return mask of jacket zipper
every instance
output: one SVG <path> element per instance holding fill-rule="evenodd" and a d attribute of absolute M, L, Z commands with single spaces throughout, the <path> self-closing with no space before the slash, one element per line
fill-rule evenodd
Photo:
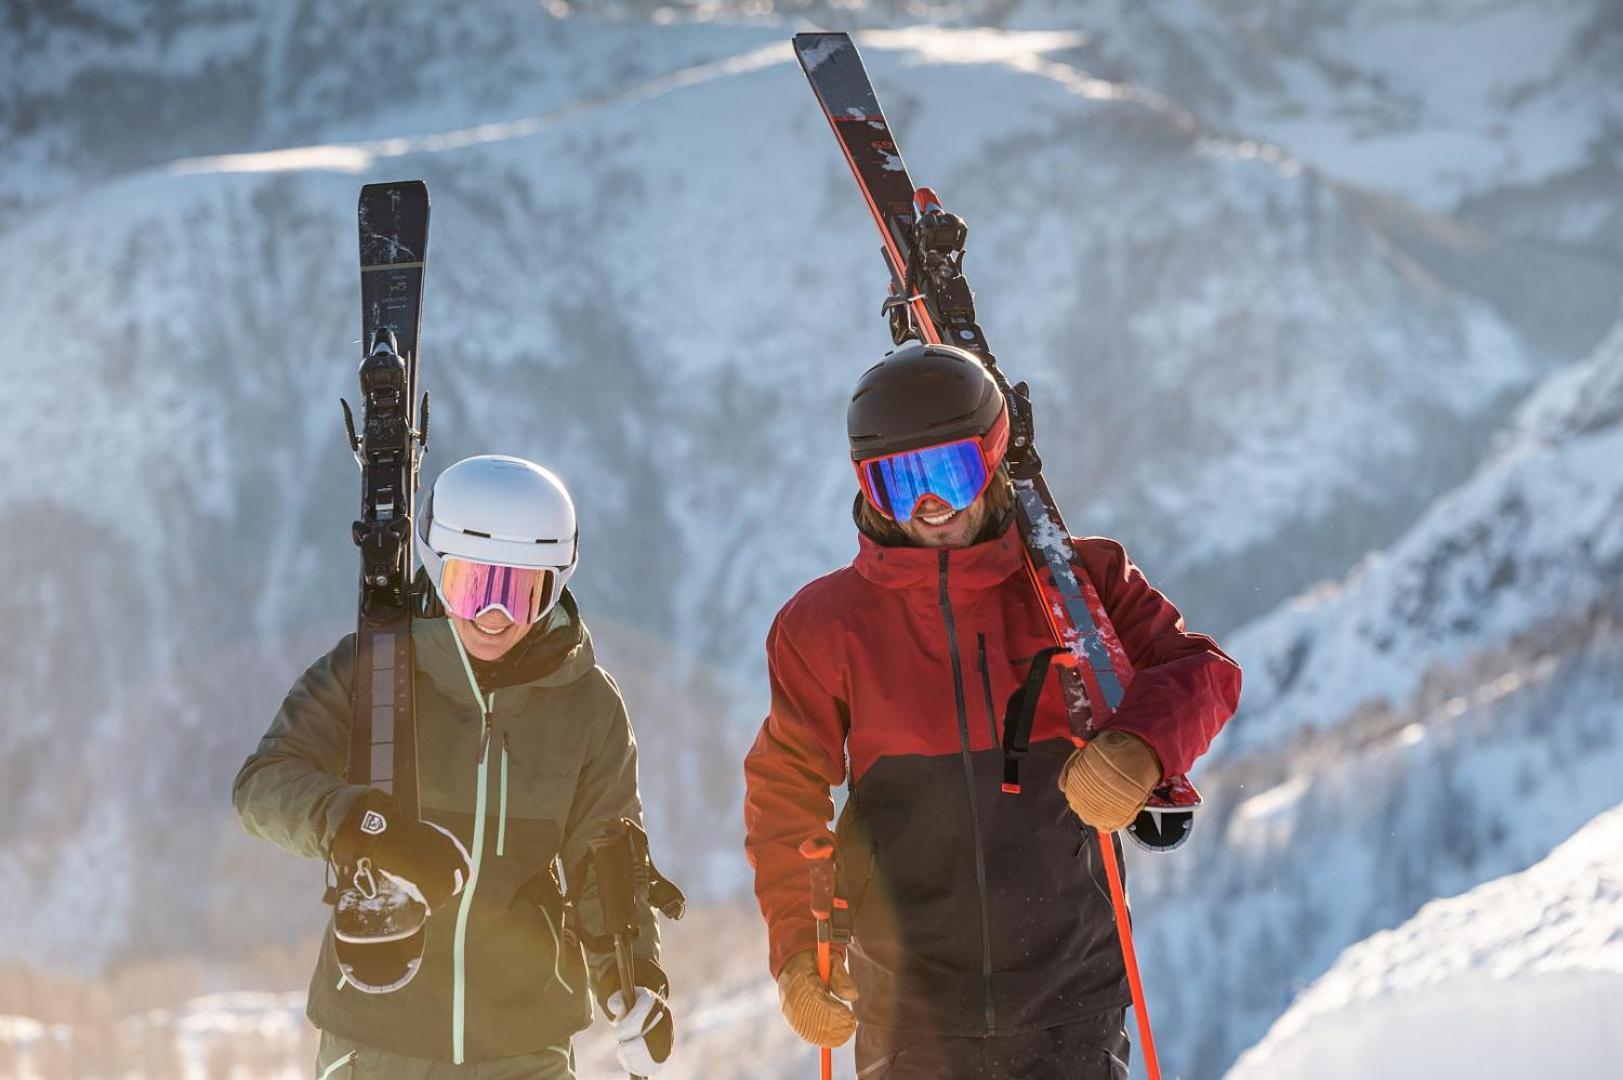
<path fill-rule="evenodd" d="M 961 742 L 961 756 L 968 800 L 980 909 L 983 984 L 986 1030 L 989 1035 L 995 1030 L 995 1009 L 992 977 L 991 944 L 985 862 L 975 794 L 974 775 L 961 661 L 956 632 L 956 625 L 948 587 L 948 551 L 939 552 L 939 603 L 943 613 L 953 674 L 957 718 Z"/>
<path fill-rule="evenodd" d="M 985 633 L 977 633 L 978 653 L 978 665 L 982 680 L 982 685 L 991 739 L 992 749 L 1001 748 L 1002 742 L 998 729 L 987 660 Z"/>
<path fill-rule="evenodd" d="M 468 920 L 479 878 L 483 852 L 489 789 L 489 751 L 493 729 L 493 692 L 488 703 L 481 701 L 484 720 L 479 753 L 470 872 L 458 907 L 453 948 L 453 1013 L 452 1018 L 453 1064 L 460 1065 L 465 1061 L 466 993 L 466 944 Z"/>
<path fill-rule="evenodd" d="M 457 913 L 453 943 L 452 1025 L 452 1060 L 454 1065 L 463 1065 L 465 1058 L 466 996 L 466 948 L 467 926 L 482 862 L 489 792 L 490 748 L 494 732 L 494 690 L 488 695 L 482 693 L 461 640 L 453 631 L 453 637 L 474 697 L 480 709 L 482 724 L 479 747 L 473 830 L 469 876 L 462 893 Z"/>

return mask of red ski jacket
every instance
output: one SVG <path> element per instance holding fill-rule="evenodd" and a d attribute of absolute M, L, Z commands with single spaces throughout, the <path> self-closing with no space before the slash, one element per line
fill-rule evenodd
<path fill-rule="evenodd" d="M 1070 812 L 1056 779 L 1074 744 L 1058 678 L 1049 678 L 1038 705 L 1019 795 L 1002 792 L 1002 705 L 1024 677 L 1032 655 L 1053 641 L 1025 571 L 1024 551 L 1013 528 L 999 538 L 962 549 L 884 547 L 863 535 L 853 564 L 808 584 L 778 614 L 767 638 L 771 709 L 745 762 L 746 847 L 768 930 L 772 971 L 816 942 L 802 840 L 826 834 L 835 809 L 830 788 L 849 779 L 849 797 L 835 833 L 843 893 L 851 905 L 854 935 L 847 957 L 860 991 L 858 1020 L 884 1028 L 962 1034 L 999 1034 L 1060 1024 L 1127 1003 L 1128 995 L 1095 833 Z M 1186 772 L 1232 713 L 1240 692 L 1240 668 L 1207 637 L 1187 632 L 1177 609 L 1147 582 L 1114 540 L 1077 540 L 1078 567 L 1098 592 L 1100 626 L 1112 625 L 1135 673 L 1109 726 L 1135 733 L 1152 746 L 1167 774 Z"/>

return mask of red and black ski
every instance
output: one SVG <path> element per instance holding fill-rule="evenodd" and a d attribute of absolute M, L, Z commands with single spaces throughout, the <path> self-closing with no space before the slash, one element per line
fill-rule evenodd
<path fill-rule="evenodd" d="M 994 376 L 1010 404 L 1011 434 L 1008 460 L 1017 498 L 1017 524 L 1025 546 L 1029 573 L 1058 646 L 1053 662 L 1061 666 L 1079 740 L 1106 726 L 1132 679 L 1132 667 L 1090 581 L 1075 571 L 1078 564 L 1070 534 L 1044 480 L 1033 437 L 1030 404 L 1023 385 L 1011 387 L 976 320 L 972 293 L 961 269 L 967 230 L 961 218 L 944 211 L 933 190 L 914 187 L 855 44 L 845 33 L 801 33 L 794 36 L 795 51 L 831 125 L 882 237 L 882 253 L 892 278 L 888 310 L 893 338 L 898 344 L 910 338 L 957 346 L 975 353 Z M 1163 852 L 1186 840 L 1200 796 L 1186 776 L 1165 779 L 1128 833 L 1142 847 Z"/>

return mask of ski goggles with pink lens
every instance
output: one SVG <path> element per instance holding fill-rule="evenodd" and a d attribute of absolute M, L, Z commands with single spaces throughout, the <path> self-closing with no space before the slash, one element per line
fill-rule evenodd
<path fill-rule="evenodd" d="M 1008 425 L 1006 411 L 985 435 L 877 457 L 854 463 L 864 495 L 881 514 L 893 520 L 909 520 L 924 497 L 933 495 L 958 512 L 965 510 L 984 492 L 1007 447 Z"/>
<path fill-rule="evenodd" d="M 448 613 L 471 621 L 490 609 L 500 609 L 515 623 L 526 625 L 535 622 L 541 612 L 549 608 L 557 576 L 555 569 L 518 567 L 484 563 L 456 557 L 446 557 L 443 563 L 439 593 Z"/>

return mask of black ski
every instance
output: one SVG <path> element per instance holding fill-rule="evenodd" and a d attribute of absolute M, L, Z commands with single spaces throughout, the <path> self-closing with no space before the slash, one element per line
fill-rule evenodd
<path fill-rule="evenodd" d="M 418 349 L 429 215 L 427 186 L 418 180 L 364 186 L 358 204 L 363 354 L 359 370 L 362 416 L 358 433 L 348 403 L 344 403 L 346 429 L 362 475 L 362 511 L 351 532 L 361 557 L 348 780 L 390 793 L 407 816 L 419 816 L 412 624 L 412 523 L 420 457 L 426 445 L 427 397 L 418 405 Z M 419 901 L 364 865 L 340 868 L 335 917 L 336 948 L 347 979 L 359 989 L 382 993 L 403 986 L 415 973 L 421 961 L 426 913 Z"/>
<path fill-rule="evenodd" d="M 1076 556 L 1069 532 L 1045 482 L 1034 442 L 1031 409 L 1025 385 L 1011 386 L 990 349 L 975 316 L 973 295 L 961 270 L 967 229 L 959 216 L 945 212 L 931 189 L 914 187 L 856 46 L 845 33 L 800 33 L 794 37 L 795 52 L 830 123 L 882 237 L 882 253 L 891 275 L 891 294 L 884 307 L 897 345 L 911 338 L 961 347 L 979 356 L 1009 401 L 1011 426 L 1008 459 L 1017 499 L 1017 525 L 1026 549 L 1028 570 L 1059 649 L 1047 654 L 1061 670 L 1079 737 L 1091 735 L 1119 705 L 1132 672 L 1089 582 L 1074 571 Z M 1167 850 L 1185 840 L 1201 798 L 1185 776 L 1168 778 L 1151 797 L 1150 805 L 1129 828 L 1129 836 L 1151 850 Z M 1026 734 L 1018 721 L 1031 721 L 1018 692 L 1010 704 L 1005 743 L 1012 780 L 1004 789 L 1017 791 L 1018 756 L 1024 753 Z"/>

